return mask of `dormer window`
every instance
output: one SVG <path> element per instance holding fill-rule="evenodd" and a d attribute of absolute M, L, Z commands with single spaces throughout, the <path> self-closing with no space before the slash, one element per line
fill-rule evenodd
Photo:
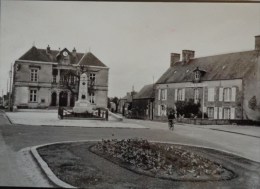
<path fill-rule="evenodd" d="M 200 80 L 200 71 L 196 71 L 195 74 L 195 80 Z"/>
<path fill-rule="evenodd" d="M 199 69 L 199 67 L 197 67 L 194 71 L 193 69 L 194 75 L 194 82 L 200 82 L 201 78 L 202 77 L 203 77 L 206 72 L 205 70 Z"/>

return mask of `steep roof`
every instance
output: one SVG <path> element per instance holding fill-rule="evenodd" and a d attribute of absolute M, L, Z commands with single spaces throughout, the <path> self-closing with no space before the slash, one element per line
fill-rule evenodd
<path fill-rule="evenodd" d="M 68 51 L 69 57 L 70 55 L 70 60 L 72 64 L 76 64 L 81 63 L 79 64 L 84 65 L 99 66 L 106 67 L 106 65 L 101 62 L 98 58 L 91 53 L 90 52 L 85 54 L 83 53 L 76 53 L 75 56 L 65 48 L 62 50 L 61 51 L 57 50 L 50 50 L 48 54 L 46 50 L 47 49 L 39 49 L 34 46 L 32 48 L 28 50 L 25 54 L 18 59 L 19 60 L 41 61 L 44 62 L 58 62 L 57 58 L 64 50 Z"/>
<path fill-rule="evenodd" d="M 154 90 L 154 85 L 152 84 L 148 85 L 146 85 L 139 91 L 141 92 L 139 92 L 135 95 L 134 99 L 143 99 L 150 98 L 154 98 L 154 92 L 153 88 Z"/>
<path fill-rule="evenodd" d="M 89 52 L 85 54 L 84 54 L 83 58 L 80 60 L 79 65 L 86 65 L 95 66 L 108 67 L 103 63 L 94 55 L 90 52 Z"/>
<path fill-rule="evenodd" d="M 259 51 L 254 50 L 252 51 L 248 51 L 233 53 L 211 56 L 191 59 L 188 63 L 184 63 L 181 61 L 176 63 L 165 72 L 159 79 L 156 83 L 169 83 L 188 82 L 193 81 L 194 74 L 193 71 L 197 68 L 206 72 L 201 79 L 202 81 L 211 80 L 223 80 L 232 79 L 243 78 L 251 74 L 256 69 L 256 65 L 257 59 L 260 55 Z"/>

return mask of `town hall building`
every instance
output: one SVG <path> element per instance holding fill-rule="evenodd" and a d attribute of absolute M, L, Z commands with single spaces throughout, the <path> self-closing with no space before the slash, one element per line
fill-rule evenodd
<path fill-rule="evenodd" d="M 88 98 L 91 104 L 95 107 L 107 107 L 108 85 L 109 68 L 90 52 L 84 53 L 78 53 L 75 48 L 71 52 L 66 48 L 59 50 L 51 50 L 50 45 L 45 49 L 39 49 L 34 46 L 14 62 L 13 88 L 12 90 L 13 106 L 20 108 L 45 108 L 62 106 L 65 107 L 73 107 L 78 97 L 79 83 L 79 78 L 82 73 L 86 73 L 88 77 Z"/>

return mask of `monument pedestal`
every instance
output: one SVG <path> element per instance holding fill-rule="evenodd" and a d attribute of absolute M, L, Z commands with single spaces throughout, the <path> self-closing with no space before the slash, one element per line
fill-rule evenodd
<path fill-rule="evenodd" d="M 92 104 L 89 104 L 91 103 L 87 100 L 80 100 L 75 102 L 75 106 L 73 108 L 73 112 L 76 113 L 93 113 L 93 108 L 94 108 Z"/>

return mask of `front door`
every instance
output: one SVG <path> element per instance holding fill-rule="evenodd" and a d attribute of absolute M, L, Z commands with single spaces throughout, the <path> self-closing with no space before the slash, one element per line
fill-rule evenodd
<path fill-rule="evenodd" d="M 61 93 L 60 91 L 59 98 L 59 106 L 67 106 L 68 98 L 68 93 L 63 91 Z"/>

